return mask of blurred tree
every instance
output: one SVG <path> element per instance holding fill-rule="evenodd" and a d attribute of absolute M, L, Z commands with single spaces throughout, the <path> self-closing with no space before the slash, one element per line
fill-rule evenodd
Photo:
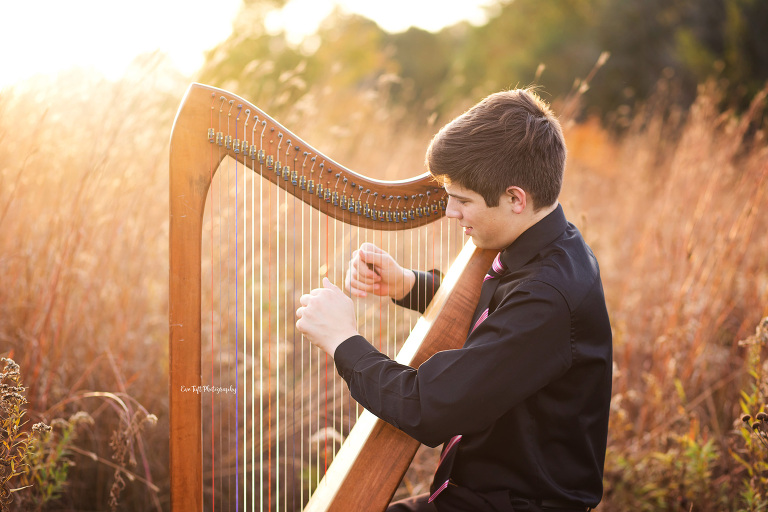
<path fill-rule="evenodd" d="M 236 90 L 273 110 L 292 103 L 314 86 L 330 86 L 340 94 L 381 84 L 381 77 L 390 77 L 389 100 L 417 114 L 454 111 L 457 106 L 503 88 L 541 84 L 549 101 L 564 95 L 589 73 L 603 51 L 611 52 L 610 59 L 591 81 L 589 94 L 584 97 L 585 107 L 605 116 L 643 102 L 653 94 L 662 79 L 674 78 L 675 87 L 664 92 L 671 101 L 685 106 L 695 97 L 697 84 L 717 72 L 730 83 L 730 96 L 746 102 L 768 81 L 768 49 L 763 34 L 768 33 L 768 3 L 764 0 L 550 0 L 499 0 L 486 25 L 476 27 L 464 22 L 435 33 L 413 28 L 399 34 L 388 34 L 371 20 L 336 10 L 320 26 L 313 45 L 291 46 L 283 33 L 269 33 L 262 22 L 269 11 L 283 6 L 288 0 L 246 0 L 227 40 L 209 53 L 200 80 Z"/>
<path fill-rule="evenodd" d="M 686 107 L 696 97 L 697 85 L 713 75 L 726 79 L 727 100 L 735 107 L 745 107 L 768 79 L 768 46 L 765 42 L 765 35 L 768 31 L 768 2 L 761 0 L 604 0 L 597 35 L 598 43 L 612 54 L 611 59 L 594 81 L 591 102 L 600 106 L 603 112 L 613 110 L 623 104 L 631 105 L 638 100 L 645 100 L 653 93 L 660 79 L 675 76 L 676 92 L 673 101 Z M 673 94 L 668 88 L 664 94 Z"/>
<path fill-rule="evenodd" d="M 504 88 L 529 85 L 535 82 L 543 86 L 548 95 L 557 96 L 568 93 L 577 77 L 585 75 L 595 63 L 602 50 L 594 41 L 596 9 L 594 0 L 554 0 L 546 3 L 534 0 L 516 0 L 503 3 L 499 13 L 484 26 L 473 28 L 460 59 L 460 71 L 465 78 L 462 92 L 468 93 L 478 86 L 483 93 Z"/>
<path fill-rule="evenodd" d="M 292 82 L 286 87 L 290 77 L 286 77 L 286 71 L 298 68 L 303 60 L 302 54 L 288 43 L 283 33 L 272 34 L 267 31 L 264 21 L 270 11 L 284 6 L 288 0 L 244 0 L 240 10 L 233 23 L 232 34 L 223 42 L 207 53 L 205 62 L 200 72 L 200 80 L 208 84 L 237 91 L 240 95 L 261 103 L 267 102 L 284 103 L 301 94 L 302 84 L 298 82 Z"/>
<path fill-rule="evenodd" d="M 676 49 L 676 34 L 684 20 L 684 0 L 602 0 L 595 37 L 597 44 L 611 53 L 611 57 L 592 83 L 592 92 L 587 102 L 604 114 L 615 110 L 623 105 L 633 106 L 638 101 L 643 102 L 653 93 L 662 77 L 670 78 L 674 75 L 683 83 L 681 96 L 676 99 L 687 104 L 695 97 L 695 82 L 681 64 Z"/>
<path fill-rule="evenodd" d="M 768 2 L 761 0 L 704 0 L 697 2 L 689 0 L 686 5 L 686 22 L 676 32 L 677 49 L 682 65 L 700 82 L 713 75 L 718 75 L 726 80 L 727 97 L 741 107 L 746 106 L 758 91 L 763 88 L 768 80 L 768 43 L 765 38 L 768 33 Z"/>
<path fill-rule="evenodd" d="M 392 51 L 388 46 L 385 38 L 386 34 L 375 22 L 358 15 L 346 14 L 337 9 L 322 23 L 318 33 L 321 43 L 316 52 L 308 58 L 308 78 L 311 82 L 327 84 L 340 90 L 373 86 L 383 73 L 399 73 L 399 68 L 392 58 Z"/>
<path fill-rule="evenodd" d="M 387 46 L 393 48 L 393 58 L 397 63 L 401 80 L 392 91 L 394 101 L 404 103 L 411 107 L 429 114 L 439 105 L 438 95 L 442 85 L 449 77 L 451 70 L 452 56 L 455 50 L 454 39 L 450 31 L 442 31 L 436 34 L 412 27 L 403 33 L 387 35 Z"/>

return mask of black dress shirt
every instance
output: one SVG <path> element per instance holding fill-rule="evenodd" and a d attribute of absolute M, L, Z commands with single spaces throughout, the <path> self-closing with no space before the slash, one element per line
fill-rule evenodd
<path fill-rule="evenodd" d="M 438 352 L 417 369 L 400 365 L 378 351 L 361 336 L 350 337 L 337 348 L 334 357 L 338 372 L 346 381 L 354 398 L 368 410 L 426 445 L 436 446 L 462 434 L 450 474 L 454 483 L 497 502 L 499 495 L 530 499 L 565 500 L 595 507 L 601 499 L 612 377 L 612 337 L 597 261 L 576 227 L 566 221 L 561 205 L 554 211 L 523 233 L 500 256 L 508 271 L 502 276 L 491 302 L 489 317 L 469 334 L 462 349 Z M 402 303 L 420 309 L 429 301 L 440 280 L 436 273 L 417 273 L 419 283 Z M 450 499 L 450 486 L 443 499 Z"/>

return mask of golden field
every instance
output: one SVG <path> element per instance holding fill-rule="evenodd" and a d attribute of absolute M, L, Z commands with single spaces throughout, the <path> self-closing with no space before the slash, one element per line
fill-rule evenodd
<path fill-rule="evenodd" d="M 665 102 L 667 83 L 660 83 L 654 99 L 635 112 L 624 112 L 620 130 L 578 115 L 578 97 L 554 100 L 554 109 L 562 114 L 570 154 L 561 201 L 570 220 L 580 228 L 599 259 L 614 333 L 613 413 L 605 472 L 605 498 L 598 510 L 756 510 L 768 503 L 768 452 L 740 418 L 761 412 L 766 400 L 762 353 L 766 340 L 757 335 L 749 347 L 738 343 L 752 335 L 768 309 L 768 148 L 762 122 L 766 101 L 764 92 L 742 114 L 722 110 L 717 84 L 702 84 L 694 105 L 685 112 Z M 117 83 L 78 74 L 62 74 L 58 80 L 5 90 L 0 96 L 0 355 L 18 362 L 26 389 L 26 428 L 39 421 L 58 422 L 48 459 L 38 461 L 39 468 L 64 468 L 16 494 L 33 510 L 105 510 L 112 504 L 116 510 L 168 510 L 168 139 L 174 115 L 187 84 L 181 77 L 139 67 Z M 343 98 L 326 89 L 309 90 L 296 105 L 281 105 L 279 98 L 248 98 L 268 112 L 282 112 L 281 122 L 353 170 L 382 179 L 399 179 L 422 173 L 425 146 L 444 119 L 411 120 L 405 112 L 384 108 L 385 83 Z M 423 488 L 431 472 L 427 452 L 419 455 L 400 492 Z M 44 488 L 56 495 L 45 504 Z"/>

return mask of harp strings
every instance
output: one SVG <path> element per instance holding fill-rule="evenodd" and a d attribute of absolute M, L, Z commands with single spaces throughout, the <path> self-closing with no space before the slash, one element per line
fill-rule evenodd
<path fill-rule="evenodd" d="M 381 247 L 408 268 L 445 268 L 459 249 L 458 237 L 443 235 L 445 220 L 401 232 L 368 229 L 359 222 L 344 223 L 319 211 L 319 204 L 326 199 L 302 190 L 295 195 L 263 178 L 270 171 L 266 159 L 257 161 L 254 172 L 227 151 L 227 142 L 211 143 L 211 182 L 204 214 L 203 259 L 204 310 L 203 330 L 211 342 L 204 355 L 203 390 L 204 506 L 206 510 L 300 510 L 318 484 L 339 447 L 362 410 L 348 394 L 331 361 L 324 353 L 307 345 L 294 330 L 294 314 L 299 294 L 320 285 L 323 275 L 342 287 L 346 266 L 353 251 L 366 241 Z M 310 176 L 317 176 L 325 163 L 310 155 L 295 151 L 284 137 L 266 136 L 262 119 L 223 100 L 212 99 L 210 127 L 257 148 Z M 388 300 L 371 297 L 354 302 L 362 333 L 384 352 L 393 357 L 418 316 L 393 306 Z M 395 209 L 422 204 L 419 199 L 389 198 L 388 205 L 379 196 L 370 204 Z M 322 185 L 359 198 L 365 195 L 333 176 Z"/>

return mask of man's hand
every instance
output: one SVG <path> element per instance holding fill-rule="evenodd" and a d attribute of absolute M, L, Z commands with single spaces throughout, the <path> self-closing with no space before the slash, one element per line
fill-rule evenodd
<path fill-rule="evenodd" d="M 410 270 L 402 267 L 386 252 L 371 243 L 363 243 L 359 249 L 353 252 L 349 268 L 345 280 L 345 287 L 353 296 L 364 297 L 370 292 L 380 296 L 386 296 L 399 300 L 406 296 L 411 290 L 415 282 L 415 274 Z"/>
<path fill-rule="evenodd" d="M 323 278 L 323 288 L 313 289 L 309 294 L 305 294 L 300 297 L 300 306 L 296 312 L 297 319 L 296 327 L 311 343 L 317 346 L 332 356 L 339 345 L 348 338 L 358 334 L 353 301 L 343 291 L 332 283 L 328 278 Z"/>

